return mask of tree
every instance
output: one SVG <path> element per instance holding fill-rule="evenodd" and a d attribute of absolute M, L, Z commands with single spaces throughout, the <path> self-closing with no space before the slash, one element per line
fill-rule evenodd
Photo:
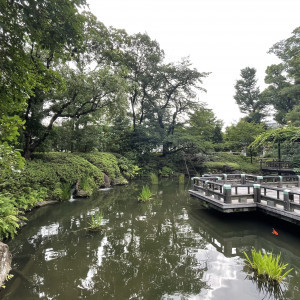
<path fill-rule="evenodd" d="M 265 131 L 265 126 L 263 123 L 259 124 L 246 122 L 245 120 L 240 120 L 236 125 L 232 125 L 226 128 L 225 135 L 225 140 L 228 144 L 231 150 L 239 151 L 247 149 L 247 148 L 255 139 L 258 136 L 263 132 Z M 251 162 L 252 162 L 253 150 L 253 148 L 249 148 L 251 158 Z"/>
<path fill-rule="evenodd" d="M 262 95 L 264 99 L 271 104 L 272 104 L 275 110 L 275 120 L 281 124 L 286 124 L 287 120 L 286 115 L 293 110 L 295 106 L 300 105 L 300 26 L 293 31 L 293 35 L 287 39 L 276 43 L 268 52 L 274 54 L 283 62 L 269 66 L 266 71 L 265 81 L 269 86 L 263 91 Z"/>
<path fill-rule="evenodd" d="M 8 1 L 1 0 L 0 5 L 0 35 L 1 43 L 0 54 L 1 58 L 0 65 L 0 124 L 1 142 L 6 141 L 2 144 L 1 149 L 10 149 L 15 152 L 14 146 L 16 142 L 19 130 L 24 123 L 19 113 L 28 108 L 27 100 L 32 97 L 39 91 L 43 91 L 49 89 L 54 81 L 58 81 L 58 77 L 48 71 L 51 62 L 58 59 L 66 58 L 65 53 L 70 55 L 75 48 L 76 42 L 80 40 L 82 16 L 78 12 L 78 8 L 85 4 L 85 0 L 67 0 L 53 1 L 47 0 L 43 1 L 37 0 L 20 1 L 22 0 Z M 16 163 L 15 159 L 12 159 L 12 166 Z M 14 157 L 19 157 L 17 150 Z"/>
<path fill-rule="evenodd" d="M 206 77 L 209 73 L 201 73 L 195 69 L 190 68 L 191 65 L 188 59 L 184 59 L 178 64 L 171 64 L 161 65 L 158 69 L 151 83 L 151 89 L 147 92 L 148 110 L 147 118 L 159 133 L 164 155 L 178 149 L 172 149 L 172 137 L 174 134 L 176 127 L 184 123 L 188 114 L 199 106 L 200 102 L 197 98 L 196 90 L 206 91 L 199 85 L 202 83 L 202 78 Z"/>
<path fill-rule="evenodd" d="M 209 141 L 213 143 L 219 143 L 223 141 L 222 134 L 221 136 L 220 131 L 223 125 L 222 121 L 217 119 L 214 113 L 211 109 L 206 108 L 205 105 L 201 105 L 199 108 L 192 113 L 191 112 L 189 122 L 190 126 L 189 131 L 198 138 L 204 141 Z"/>
<path fill-rule="evenodd" d="M 300 105 L 296 105 L 291 111 L 286 114 L 286 118 L 287 122 L 293 126 L 296 126 L 300 127 Z"/>
<path fill-rule="evenodd" d="M 23 116 L 25 123 L 25 128 L 23 132 L 24 158 L 29 159 L 32 153 L 46 140 L 53 128 L 53 126 L 58 120 L 68 118 L 78 118 L 90 114 L 96 114 L 101 110 L 102 114 L 110 115 L 115 114 L 125 107 L 124 89 L 126 85 L 124 79 L 122 79 L 123 71 L 116 67 L 110 65 L 109 51 L 108 47 L 112 45 L 109 32 L 102 23 L 96 21 L 95 17 L 90 14 L 85 14 L 83 27 L 84 37 L 78 42 L 77 40 L 78 49 L 70 57 L 72 64 L 62 63 L 62 59 L 68 54 L 64 52 L 60 59 L 52 60 L 48 64 L 49 56 L 49 52 L 42 49 L 38 49 L 39 54 L 34 56 L 32 60 L 36 73 L 42 73 L 40 76 L 40 84 L 35 87 L 34 91 L 27 100 L 27 107 Z M 101 43 L 102 49 L 99 48 Z"/>
<path fill-rule="evenodd" d="M 270 145 L 272 146 L 277 145 L 278 153 L 278 159 L 280 162 L 281 158 L 281 144 L 283 143 L 287 143 L 291 145 L 296 142 L 300 142 L 300 127 L 296 127 L 290 126 L 291 127 L 286 127 L 269 130 L 258 135 L 252 143 L 251 143 L 250 147 L 251 149 L 256 150 L 261 147 L 264 146 Z"/>
<path fill-rule="evenodd" d="M 141 34 L 139 33 L 127 38 L 124 51 L 124 57 L 123 64 L 128 68 L 128 73 L 126 76 L 127 81 L 130 88 L 129 96 L 132 118 L 133 129 L 136 131 L 136 127 L 144 122 L 147 106 L 147 96 L 150 93 L 151 85 L 154 75 L 157 71 L 158 66 L 161 64 L 164 57 L 164 52 L 160 48 L 159 44 L 155 41 L 151 40 L 147 34 Z"/>
<path fill-rule="evenodd" d="M 241 70 L 241 79 L 236 82 L 235 86 L 236 92 L 234 97 L 242 113 L 249 114 L 245 119 L 247 122 L 251 122 L 260 123 L 265 116 L 266 102 L 260 98 L 260 89 L 256 86 L 257 82 L 256 75 L 256 69 L 254 68 L 247 67 Z"/>

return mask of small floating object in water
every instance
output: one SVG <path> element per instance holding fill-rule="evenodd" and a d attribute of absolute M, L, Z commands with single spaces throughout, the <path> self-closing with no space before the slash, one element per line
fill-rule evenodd
<path fill-rule="evenodd" d="M 273 227 L 272 230 L 273 228 L 272 233 L 272 234 L 276 235 L 277 237 L 278 233 Z"/>
<path fill-rule="evenodd" d="M 112 189 L 113 188 L 108 188 L 110 187 L 106 188 L 100 188 L 99 191 L 108 191 Z"/>

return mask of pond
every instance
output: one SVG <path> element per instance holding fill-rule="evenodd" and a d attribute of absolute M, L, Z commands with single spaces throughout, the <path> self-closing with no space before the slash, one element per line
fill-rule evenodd
<path fill-rule="evenodd" d="M 138 203 L 137 199 L 145 182 L 137 182 L 100 191 L 91 198 L 65 202 L 57 205 L 40 208 L 28 216 L 29 221 L 16 238 L 8 243 L 13 256 L 13 270 L 14 278 L 10 280 L 0 294 L 1 299 L 149 299 L 220 299 L 224 300 L 271 299 L 300 299 L 300 241 L 298 232 L 278 223 L 275 219 L 257 218 L 255 214 L 225 215 L 203 207 L 198 199 L 190 197 L 187 191 L 189 183 L 184 186 L 170 180 L 162 180 L 159 185 L 150 185 L 154 195 L 150 203 Z M 280 287 L 274 288 L 258 283 L 250 276 L 244 264 L 244 251 L 250 253 L 251 248 L 281 254 L 282 260 L 294 269 L 283 281 Z M 85 229 L 90 221 L 92 216 L 99 211 L 103 212 L 103 231 L 90 232 Z M 272 235 L 272 226 L 279 232 L 278 236 Z"/>

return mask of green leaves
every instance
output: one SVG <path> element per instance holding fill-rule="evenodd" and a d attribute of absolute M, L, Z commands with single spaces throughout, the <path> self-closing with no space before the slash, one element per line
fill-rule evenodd
<path fill-rule="evenodd" d="M 286 118 L 288 113 L 294 110 L 295 107 L 300 105 L 299 99 L 300 91 L 299 85 L 300 85 L 300 31 L 300 26 L 293 31 L 292 36 L 273 45 L 269 52 L 275 54 L 282 62 L 276 65 L 272 65 L 267 68 L 266 73 L 265 82 L 270 85 L 263 91 L 262 96 L 271 104 L 272 104 L 276 111 L 275 120 L 281 124 L 286 124 L 290 117 Z"/>
<path fill-rule="evenodd" d="M 256 75 L 256 69 L 254 68 L 247 67 L 241 70 L 241 79 L 236 81 L 235 87 L 236 91 L 234 97 L 241 111 L 242 112 L 248 114 L 245 118 L 246 121 L 249 122 L 261 123 L 262 120 L 265 116 L 267 103 L 265 99 L 260 97 L 260 89 L 256 86 L 257 82 Z"/>
<path fill-rule="evenodd" d="M 268 144 L 274 144 L 279 142 L 283 142 L 292 143 L 300 140 L 300 127 L 294 127 L 290 126 L 290 127 L 279 128 L 270 130 L 264 132 L 258 136 L 256 138 L 251 144 L 250 147 L 254 149 L 256 149 L 262 146 L 266 146 Z"/>
<path fill-rule="evenodd" d="M 11 182 L 17 173 L 18 174 L 23 169 L 25 162 L 23 157 L 22 159 L 20 152 L 16 150 L 11 146 L 9 146 L 7 142 L 1 143 L 0 141 L 0 189 L 11 183 Z"/>
<path fill-rule="evenodd" d="M 264 124 L 262 124 L 250 123 L 243 120 L 242 120 L 235 125 L 232 125 L 226 128 L 225 140 L 226 140 L 229 145 L 231 150 L 241 150 L 244 148 L 249 146 L 255 139 L 258 136 L 263 132 L 265 131 L 265 129 Z"/>
<path fill-rule="evenodd" d="M 276 256 L 272 252 L 268 254 L 266 253 L 263 255 L 260 250 L 258 253 L 255 249 L 251 250 L 252 260 L 249 257 L 245 251 L 244 253 L 246 260 L 246 264 L 259 276 L 265 277 L 270 281 L 281 282 L 283 278 L 288 274 L 294 269 L 290 269 L 283 274 L 282 274 L 288 265 L 289 264 L 284 264 L 280 262 L 280 254 Z"/>
<path fill-rule="evenodd" d="M 151 198 L 152 194 L 148 185 L 144 186 L 143 185 L 142 191 L 139 196 L 138 200 L 144 202 L 149 201 Z"/>
<path fill-rule="evenodd" d="M 14 203 L 11 198 L 11 195 L 7 194 L 0 193 L 0 240 L 3 240 L 5 238 L 14 237 L 17 232 L 18 227 L 19 229 L 19 224 L 21 217 L 19 217 L 19 211 L 14 205 Z"/>

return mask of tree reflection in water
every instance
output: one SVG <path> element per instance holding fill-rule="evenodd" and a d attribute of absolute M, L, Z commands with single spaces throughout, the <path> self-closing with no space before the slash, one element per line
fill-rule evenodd
<path fill-rule="evenodd" d="M 229 219 L 202 208 L 198 200 L 192 199 L 183 187 L 169 180 L 152 187 L 153 200 L 148 203 L 138 203 L 137 199 L 143 184 L 133 183 L 129 186 L 117 187 L 109 191 L 100 191 L 95 198 L 63 203 L 55 207 L 40 208 L 32 216 L 30 222 L 9 245 L 14 257 L 13 268 L 17 270 L 16 275 L 7 285 L 7 289 L 0 293 L 1 299 L 91 299 L 186 299 L 190 298 L 201 299 L 221 299 L 214 294 L 217 290 L 221 291 L 222 299 L 239 299 L 241 298 L 227 298 L 223 290 L 225 281 L 234 285 L 239 292 L 243 295 L 246 280 L 251 290 L 252 299 L 262 298 L 266 292 L 264 288 L 257 287 L 248 277 L 245 281 L 245 273 L 243 269 L 243 251 L 249 251 L 253 247 L 269 249 L 282 254 L 282 259 L 299 272 L 299 254 L 294 246 L 287 250 L 272 241 L 272 235 L 264 236 L 263 224 L 251 221 Z M 91 233 L 84 230 L 90 219 L 90 215 L 101 210 L 104 215 L 102 232 Z M 282 292 L 286 299 L 296 299 L 299 277 L 290 282 L 285 282 L 288 286 Z M 273 292 L 271 299 L 277 299 L 278 295 Z M 282 243 L 292 243 L 282 239 Z"/>

